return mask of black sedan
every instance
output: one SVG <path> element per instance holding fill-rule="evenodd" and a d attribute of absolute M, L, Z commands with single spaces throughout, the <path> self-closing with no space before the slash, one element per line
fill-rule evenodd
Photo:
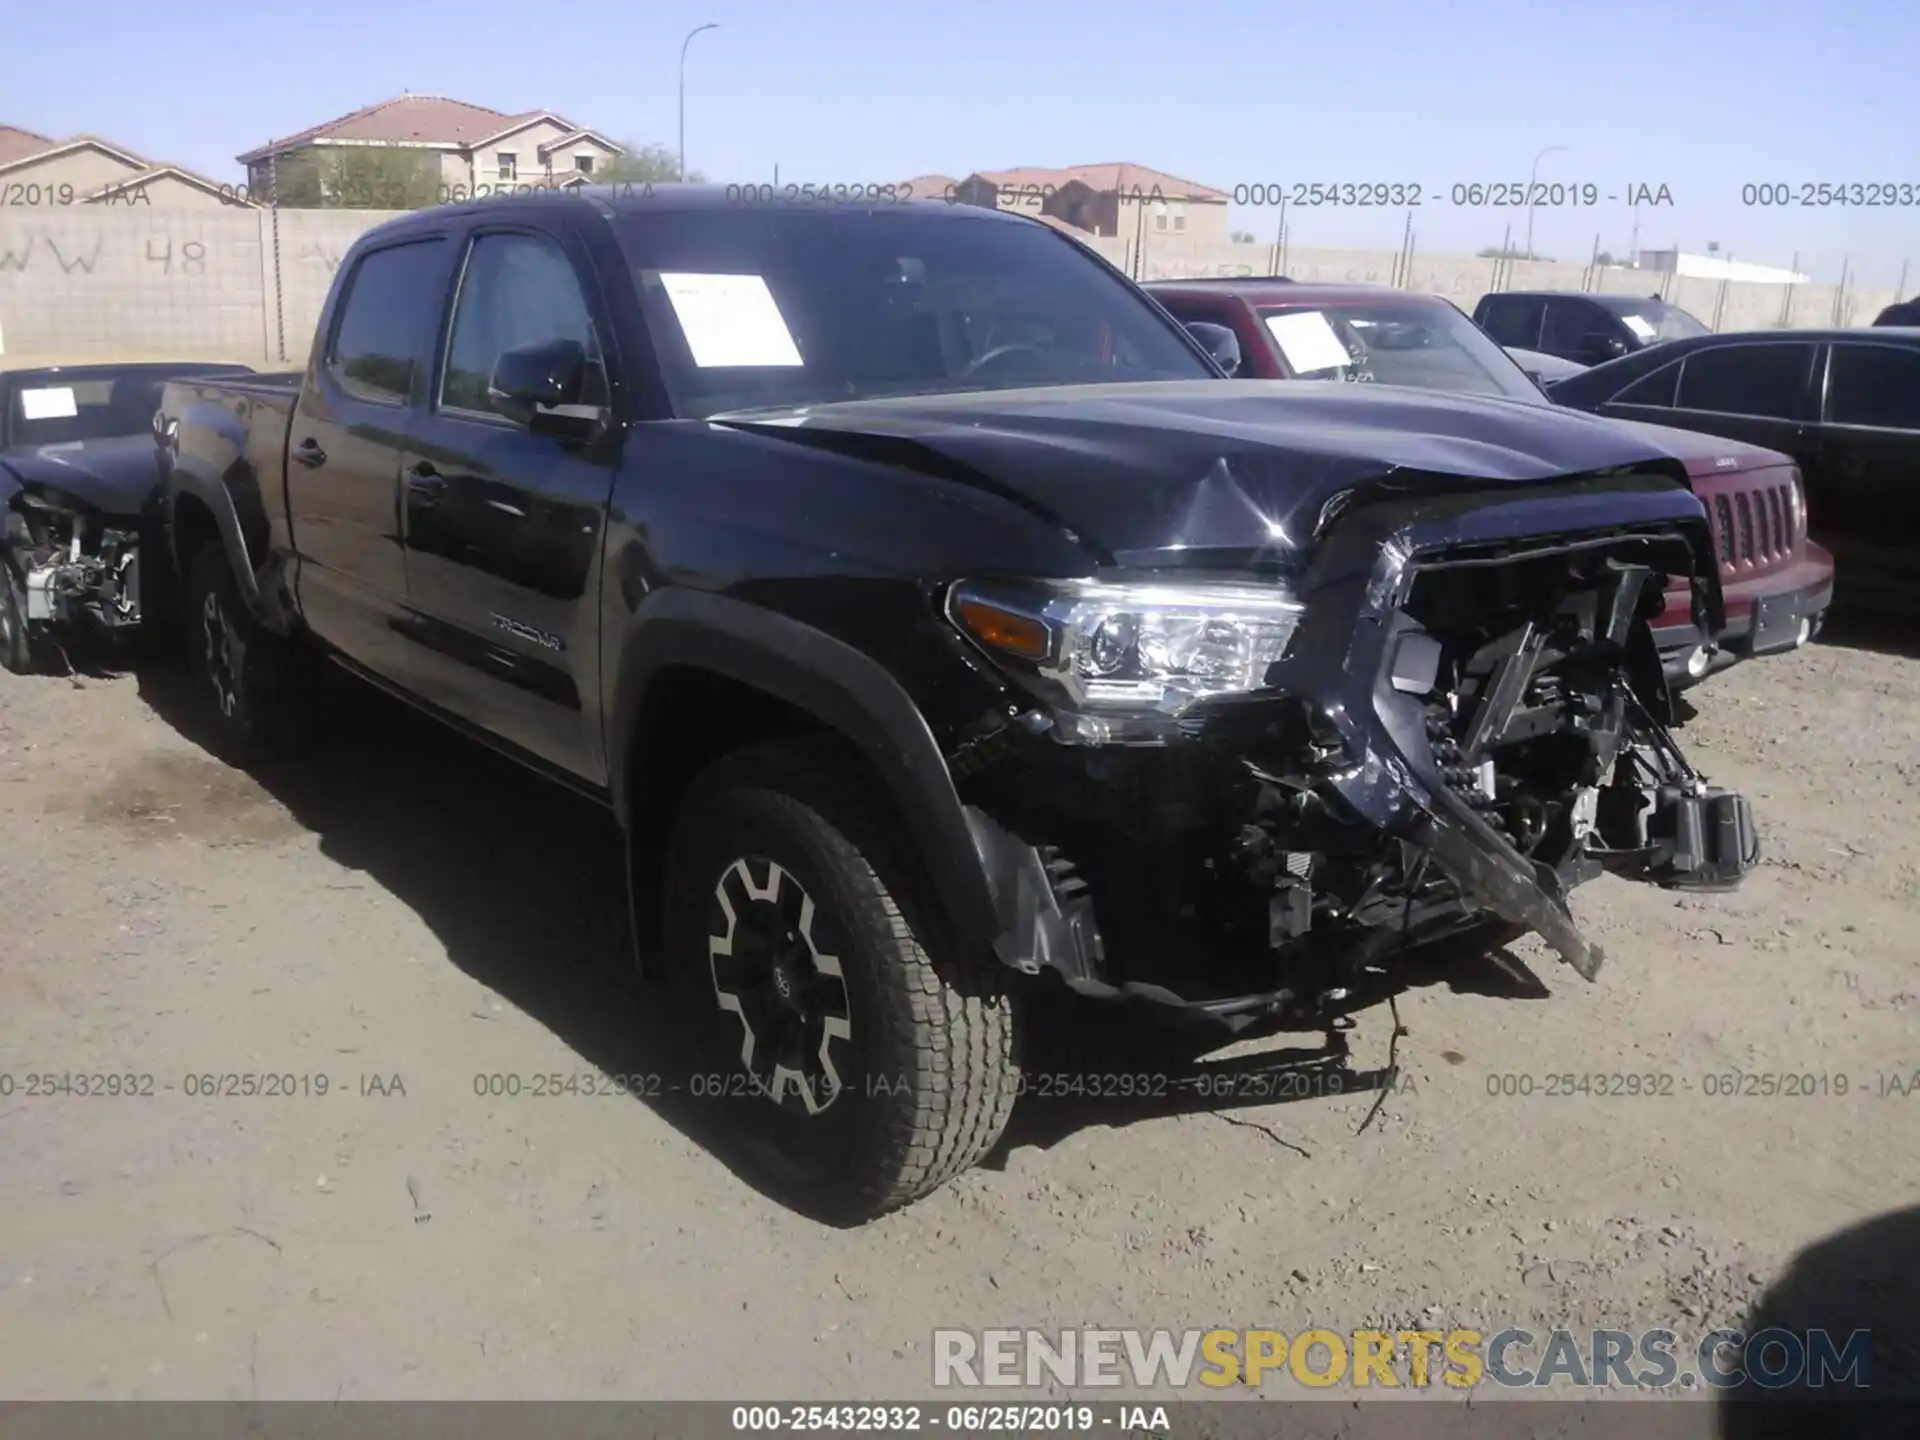
<path fill-rule="evenodd" d="M 1745 441 L 1790 454 L 1801 467 L 1807 496 L 1810 534 L 1837 557 L 1836 604 L 1920 615 L 1920 328 L 1879 328 L 1721 333 L 1657 345 L 1550 384 L 1555 402 L 1597 414 L 1655 422 Z"/>

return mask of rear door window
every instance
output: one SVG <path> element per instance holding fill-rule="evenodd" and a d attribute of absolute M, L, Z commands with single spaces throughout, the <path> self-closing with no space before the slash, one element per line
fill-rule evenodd
<path fill-rule="evenodd" d="M 402 405 L 413 395 L 415 379 L 430 361 L 442 299 L 441 287 L 442 241 L 434 239 L 395 245 L 365 253 L 356 265 L 343 298 L 327 358 L 327 369 L 343 390 L 358 399 Z"/>
<path fill-rule="evenodd" d="M 1831 424 L 1920 431 L 1920 351 L 1887 345 L 1835 344 L 1829 366 L 1825 420 Z"/>
<path fill-rule="evenodd" d="M 1609 318 L 1594 305 L 1584 300 L 1555 298 L 1547 303 L 1540 348 L 1550 354 L 1580 354 L 1590 348 L 1587 337 L 1595 333 L 1610 334 L 1615 329 Z"/>
<path fill-rule="evenodd" d="M 1814 349 L 1813 344 L 1764 343 L 1735 345 L 1697 351 L 1682 362 L 1677 404 L 1679 409 L 1787 420 L 1796 416 Z"/>
<path fill-rule="evenodd" d="M 1538 349 L 1545 301 L 1537 297 L 1509 296 L 1490 296 L 1485 298 L 1479 319 L 1480 326 L 1500 345 L 1531 349 Z"/>
<path fill-rule="evenodd" d="M 1673 407 L 1681 367 L 1677 362 L 1659 367 L 1638 379 L 1614 395 L 1608 403 L 1663 408 Z"/>

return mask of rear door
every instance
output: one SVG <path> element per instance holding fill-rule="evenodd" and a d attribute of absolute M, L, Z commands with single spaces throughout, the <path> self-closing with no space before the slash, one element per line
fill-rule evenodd
<path fill-rule="evenodd" d="M 295 582 L 302 611 L 317 635 L 362 665 L 398 681 L 406 677 L 410 649 L 396 628 L 404 610 L 407 586 L 398 519 L 398 479 L 413 403 L 425 393 L 451 248 L 442 236 L 408 240 L 363 251 L 343 280 L 291 422 L 286 456 L 288 508 L 297 562 Z"/>
<path fill-rule="evenodd" d="M 1540 342 L 1545 306 L 1544 298 L 1535 296 L 1493 294 L 1484 296 L 1476 311 L 1475 320 L 1487 334 L 1502 346 L 1536 350 L 1547 350 Z"/>
<path fill-rule="evenodd" d="M 611 332 L 592 280 L 592 264 L 564 230 L 505 224 L 477 228 L 466 238 L 435 386 L 401 469 L 411 631 L 430 654 L 432 685 L 425 698 L 577 777 L 603 784 L 606 773 L 598 720 L 598 578 L 607 509 L 619 455 L 619 433 L 610 430 L 587 444 L 534 433 L 496 406 L 488 382 L 504 350 L 561 339 L 580 343 L 590 358 L 582 406 L 609 406 L 607 360 L 601 338 Z"/>
<path fill-rule="evenodd" d="M 1822 404 L 1814 444 L 1815 463 L 1806 472 L 1810 532 L 1837 551 L 1842 582 L 1852 589 L 1892 586 L 1920 592 L 1920 349 L 1902 345 L 1842 341 L 1831 344 L 1822 383 Z"/>
<path fill-rule="evenodd" d="M 1744 441 L 1784 452 L 1805 463 L 1813 442 L 1811 381 L 1820 345 L 1810 341 L 1756 341 L 1707 346 L 1690 350 L 1679 363 L 1670 407 L 1649 414 L 1666 395 L 1667 372 L 1664 368 L 1601 408 L 1604 414 L 1619 414 Z M 1630 395 L 1641 404 L 1627 404 Z"/>

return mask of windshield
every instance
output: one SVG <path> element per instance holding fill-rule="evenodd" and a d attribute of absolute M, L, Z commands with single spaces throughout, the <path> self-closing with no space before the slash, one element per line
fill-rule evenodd
<path fill-rule="evenodd" d="M 699 418 L 726 411 L 970 390 L 1216 377 L 1180 332 L 1113 273 L 1074 243 L 1039 226 L 968 218 L 943 210 L 849 214 L 785 209 L 754 213 L 730 209 L 631 215 L 621 232 L 677 414 Z"/>
<path fill-rule="evenodd" d="M 1626 326 L 1643 345 L 1707 335 L 1713 332 L 1708 327 L 1684 310 L 1657 299 L 1642 301 L 1607 300 L 1607 309 Z"/>
<path fill-rule="evenodd" d="M 208 366 L 175 370 L 150 368 L 62 370 L 22 372 L 12 377 L 13 391 L 5 419 L 4 440 L 9 446 L 35 446 L 135 436 L 149 433 L 166 381 L 181 375 L 231 367 Z"/>
<path fill-rule="evenodd" d="M 1418 304 L 1392 300 L 1376 303 L 1262 308 L 1260 315 L 1295 378 L 1393 384 L 1433 390 L 1492 395 L 1545 403 L 1545 397 L 1513 360 L 1467 317 L 1449 303 Z"/>

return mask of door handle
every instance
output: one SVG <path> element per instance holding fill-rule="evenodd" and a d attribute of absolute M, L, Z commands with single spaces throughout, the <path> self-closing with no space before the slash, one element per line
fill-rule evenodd
<path fill-rule="evenodd" d="M 307 437 L 293 450 L 293 460 L 310 470 L 326 463 L 327 455 L 315 439 Z"/>

